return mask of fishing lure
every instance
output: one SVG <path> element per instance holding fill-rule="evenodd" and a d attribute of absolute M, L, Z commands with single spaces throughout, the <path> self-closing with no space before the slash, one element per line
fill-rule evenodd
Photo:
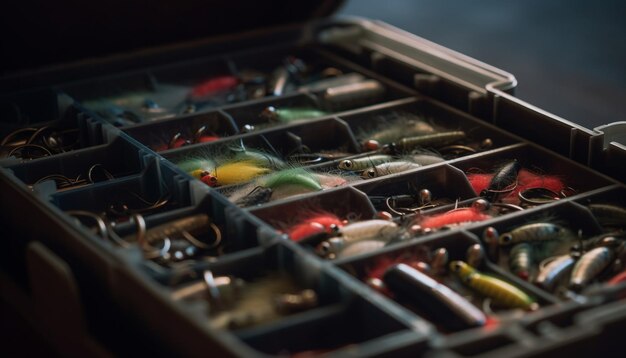
<path fill-rule="evenodd" d="M 386 287 L 397 296 L 413 305 L 422 311 L 432 319 L 434 319 L 447 330 L 454 331 L 482 326 L 487 322 L 486 316 L 477 308 L 461 296 L 449 288 L 410 266 L 400 263 L 389 268 L 383 275 L 383 281 Z"/>
<path fill-rule="evenodd" d="M 544 260 L 545 264 L 542 263 L 538 274 L 534 281 L 536 285 L 548 291 L 552 292 L 555 288 L 556 284 L 569 275 L 574 265 L 576 260 L 569 255 L 562 255 Z"/>
<path fill-rule="evenodd" d="M 614 249 L 607 247 L 597 247 L 583 254 L 574 266 L 571 275 L 569 285 L 570 289 L 579 292 L 592 280 L 608 267 L 610 266 L 615 256 Z"/>
<path fill-rule="evenodd" d="M 341 161 L 338 165 L 339 169 L 355 171 L 361 171 L 377 165 L 393 161 L 393 157 L 386 155 L 380 154 L 378 155 L 373 155 L 365 157 L 346 160 Z"/>
<path fill-rule="evenodd" d="M 374 239 L 388 241 L 394 238 L 400 234 L 402 230 L 395 222 L 386 220 L 373 219 L 375 220 L 367 220 L 346 225 L 340 228 L 339 233 L 343 239 L 350 243 L 363 240 Z"/>
<path fill-rule="evenodd" d="M 311 216 L 299 223 L 291 227 L 285 231 L 292 240 L 298 241 L 320 232 L 324 232 L 329 234 L 337 232 L 345 223 L 337 216 L 331 213 L 322 212 L 320 213 L 312 214 Z"/>
<path fill-rule="evenodd" d="M 509 203 L 527 202 L 530 204 L 535 205 L 550 201 L 556 200 L 565 195 L 563 193 L 566 187 L 562 180 L 556 176 L 540 175 L 521 168 L 517 169 L 517 161 L 513 161 L 504 166 L 495 174 L 470 173 L 466 176 L 476 194 L 484 197 L 491 201 L 501 200 Z M 537 198 L 531 198 L 531 196 L 537 196 L 536 193 L 530 193 L 534 190 L 543 190 Z M 546 197 L 545 193 L 550 193 L 550 198 Z M 494 187 L 491 186 L 495 180 Z"/>
<path fill-rule="evenodd" d="M 324 111 L 317 109 L 313 108 L 295 107 L 279 109 L 273 106 L 268 106 L 263 110 L 259 116 L 263 119 L 269 122 L 282 122 L 284 123 L 302 119 L 310 119 L 325 116 L 329 114 Z"/>
<path fill-rule="evenodd" d="M 553 240 L 563 239 L 568 236 L 569 230 L 559 225 L 550 223 L 534 223 L 521 226 L 509 232 L 502 234 L 499 238 L 499 244 L 504 246 L 507 245 L 511 245 L 523 242 L 541 242 Z"/>
<path fill-rule="evenodd" d="M 262 183 L 264 187 L 269 187 L 275 191 L 286 186 L 297 187 L 304 189 L 307 191 L 318 191 L 323 189 L 316 177 L 305 170 L 301 168 L 295 168 L 280 171 L 272 174 L 263 179 Z"/>
<path fill-rule="evenodd" d="M 356 84 L 362 82 L 367 79 L 362 74 L 356 73 L 350 73 L 336 76 L 322 79 L 316 81 L 308 84 L 299 86 L 297 91 L 304 92 L 318 92 L 326 90 L 328 88 L 341 86 L 345 85 Z"/>
<path fill-rule="evenodd" d="M 346 84 L 339 86 L 327 88 L 320 96 L 325 107 L 331 110 L 336 111 L 347 109 L 354 106 L 363 106 L 377 101 L 383 97 L 386 91 L 385 87 L 377 80 L 371 79 L 356 83 Z"/>
<path fill-rule="evenodd" d="M 364 240 L 352 243 L 345 247 L 337 253 L 337 258 L 345 258 L 354 256 L 378 250 L 382 248 L 386 245 L 386 241 L 376 240 Z"/>
<path fill-rule="evenodd" d="M 449 131 L 417 136 L 405 137 L 396 142 L 395 145 L 400 151 L 410 151 L 418 148 L 429 147 L 442 147 L 459 141 L 466 138 L 465 132 L 461 131 Z"/>
<path fill-rule="evenodd" d="M 239 161 L 223 164 L 216 167 L 210 174 L 216 178 L 217 178 L 217 185 L 221 186 L 241 183 L 249 181 L 257 177 L 270 173 L 271 169 L 260 166 L 256 162 L 249 160 L 244 161 Z"/>
<path fill-rule="evenodd" d="M 422 166 L 415 163 L 404 161 L 396 161 L 394 162 L 390 162 L 377 165 L 363 171 L 361 175 L 362 179 L 369 179 L 402 172 L 414 169 L 420 168 Z"/>
<path fill-rule="evenodd" d="M 533 249 L 530 244 L 524 242 L 514 245 L 509 254 L 509 267 L 511 271 L 516 275 L 522 279 L 527 281 L 530 275 L 530 271 L 533 264 Z"/>
<path fill-rule="evenodd" d="M 449 266 L 451 272 L 458 276 L 463 283 L 473 290 L 486 297 L 488 297 L 497 305 L 506 308 L 521 308 L 526 310 L 530 310 L 536 308 L 536 302 L 528 295 L 516 287 L 502 280 L 479 272 L 475 269 L 462 261 L 452 261 Z"/>
<path fill-rule="evenodd" d="M 234 90 L 238 86 L 240 81 L 237 77 L 228 75 L 223 75 L 225 76 L 220 76 L 209 79 L 198 84 L 193 87 L 190 93 L 190 98 L 195 101 L 199 101 L 207 98 L 208 97 L 213 96 Z"/>
<path fill-rule="evenodd" d="M 512 190 L 516 184 L 518 175 L 522 165 L 516 160 L 515 160 L 506 164 L 493 175 L 486 189 L 482 190 L 479 195 L 484 197 L 491 201 L 495 201 L 497 198 L 503 191 Z"/>
<path fill-rule="evenodd" d="M 387 145 L 397 141 L 404 137 L 408 137 L 435 133 L 435 129 L 421 117 L 408 112 L 393 112 L 388 115 L 377 118 L 378 125 L 370 131 L 363 131 L 358 135 L 365 150 L 375 150 L 380 149 L 383 145 Z M 386 118 L 390 116 L 394 118 L 390 120 Z"/>
<path fill-rule="evenodd" d="M 427 216 L 420 218 L 418 223 L 422 230 L 429 229 L 436 229 L 450 225 L 457 225 L 462 223 L 483 221 L 491 218 L 491 216 L 482 212 L 474 207 L 468 208 L 458 208 L 444 213 Z"/>

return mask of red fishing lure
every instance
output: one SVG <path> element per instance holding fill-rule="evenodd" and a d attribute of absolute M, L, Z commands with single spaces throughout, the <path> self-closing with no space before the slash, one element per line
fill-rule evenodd
<path fill-rule="evenodd" d="M 201 83 L 193 87 L 191 94 L 191 98 L 200 98 L 215 95 L 224 92 L 233 90 L 239 83 L 239 80 L 236 76 L 225 75 L 212 78 Z"/>
<path fill-rule="evenodd" d="M 461 208 L 452 210 L 444 213 L 422 218 L 419 223 L 422 229 L 436 229 L 447 225 L 451 225 L 469 222 L 477 222 L 486 220 L 491 218 L 491 216 L 481 212 L 475 208 L 471 207 L 469 208 Z"/>
<path fill-rule="evenodd" d="M 344 222 L 340 218 L 333 214 L 329 213 L 316 213 L 285 231 L 293 241 L 299 241 L 309 236 L 323 232 L 329 233 L 329 234 L 333 232 L 334 228 L 343 226 Z"/>

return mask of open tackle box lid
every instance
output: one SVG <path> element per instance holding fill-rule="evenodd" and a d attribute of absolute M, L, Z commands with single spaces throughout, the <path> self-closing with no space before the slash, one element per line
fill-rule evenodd
<path fill-rule="evenodd" d="M 84 2 L 69 0 L 61 0 L 52 2 L 37 0 L 7 2 L 0 13 L 0 30 L 2 34 L 0 77 L 13 72 L 39 68 L 45 66 L 169 45 L 196 40 L 286 25 L 301 24 L 306 21 L 327 16 L 337 10 L 344 1 L 338 0 L 304 1 L 277 0 L 270 2 L 248 2 L 184 0 L 180 1 L 114 0 L 103 2 Z"/>

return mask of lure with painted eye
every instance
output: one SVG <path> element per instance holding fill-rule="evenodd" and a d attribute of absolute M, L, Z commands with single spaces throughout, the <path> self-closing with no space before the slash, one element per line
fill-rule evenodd
<path fill-rule="evenodd" d="M 181 161 L 176 163 L 178 167 L 179 167 L 184 171 L 188 173 L 197 179 L 201 178 L 203 172 L 212 172 L 216 164 L 212 161 L 207 159 L 197 158 L 193 159 L 189 159 Z"/>
<path fill-rule="evenodd" d="M 357 158 L 348 160 L 344 160 L 339 163 L 338 168 L 344 170 L 359 171 L 364 170 L 370 167 L 389 162 L 393 160 L 393 157 L 386 155 L 373 155 L 361 158 Z"/>
<path fill-rule="evenodd" d="M 573 290 L 577 292 L 581 290 L 611 264 L 614 258 L 614 250 L 607 247 L 598 247 L 581 256 L 574 266 L 570 279 L 569 287 Z"/>
<path fill-rule="evenodd" d="M 392 162 L 380 164 L 370 168 L 362 172 L 361 176 L 363 179 L 367 179 L 389 175 L 406 171 L 419 168 L 422 166 L 415 163 L 403 161 L 395 161 L 397 162 Z"/>
<path fill-rule="evenodd" d="M 536 305 L 535 301 L 528 295 L 516 287 L 502 280 L 479 272 L 475 269 L 462 261 L 454 261 L 450 263 L 450 271 L 459 277 L 463 283 L 473 290 L 486 297 L 488 297 L 497 305 L 506 308 L 520 308 L 528 310 L 533 309 Z"/>
<path fill-rule="evenodd" d="M 466 136 L 465 132 L 461 131 L 451 131 L 447 132 L 443 132 L 418 136 L 406 137 L 399 140 L 396 144 L 397 148 L 403 151 L 409 151 L 423 147 L 440 147 L 455 143 L 465 138 Z"/>
<path fill-rule="evenodd" d="M 509 267 L 512 272 L 524 280 L 528 280 L 530 275 L 530 270 L 532 266 L 533 262 L 533 252 L 531 245 L 527 243 L 519 243 L 514 246 L 511 250 L 509 254 Z"/>
<path fill-rule="evenodd" d="M 293 241 L 299 241 L 305 238 L 320 232 L 324 232 L 330 234 L 337 231 L 343 225 L 343 221 L 335 215 L 330 213 L 319 213 L 311 216 L 304 220 L 300 223 L 293 226 L 285 231 Z"/>
<path fill-rule="evenodd" d="M 502 234 L 499 238 L 500 245 L 511 245 L 523 242 L 540 242 L 561 239 L 565 238 L 569 232 L 566 228 L 552 223 L 534 223 L 521 226 L 509 232 Z"/>
<path fill-rule="evenodd" d="M 260 166 L 256 163 L 251 161 L 237 161 L 239 162 L 228 163 L 218 166 L 211 175 L 216 176 L 219 186 L 241 183 L 249 181 L 259 176 L 270 173 L 270 169 Z"/>
<path fill-rule="evenodd" d="M 534 282 L 538 286 L 551 292 L 553 291 L 557 283 L 561 281 L 564 277 L 568 276 L 575 264 L 575 259 L 568 255 L 563 255 L 557 257 L 551 258 L 549 262 L 544 265 L 540 265 L 541 268 Z"/>
<path fill-rule="evenodd" d="M 210 174 L 210 173 L 205 172 L 200 174 L 200 179 L 202 182 L 210 187 L 215 187 L 218 185 L 218 181 L 216 177 Z"/>
<path fill-rule="evenodd" d="M 268 106 L 270 107 L 265 108 L 260 115 L 260 117 L 270 122 L 289 122 L 301 119 L 308 119 L 315 118 L 328 115 L 328 113 L 324 111 L 313 108 L 306 108 L 296 107 L 280 109 L 276 108 L 272 106 Z"/>
<path fill-rule="evenodd" d="M 449 288 L 417 270 L 403 263 L 391 267 L 383 274 L 383 281 L 386 287 L 400 298 L 415 306 L 443 326 L 446 330 L 454 331 L 482 326 L 487 322 L 486 316 L 477 308 L 461 296 Z"/>

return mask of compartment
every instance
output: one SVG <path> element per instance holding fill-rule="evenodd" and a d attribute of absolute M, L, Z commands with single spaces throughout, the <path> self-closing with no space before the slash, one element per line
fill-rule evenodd
<path fill-rule="evenodd" d="M 626 225 L 626 189 L 622 186 L 616 186 L 602 189 L 591 192 L 575 201 L 588 208 L 604 231 L 611 232 L 621 231 Z"/>
<path fill-rule="evenodd" d="M 457 159 L 450 163 L 465 172 L 477 195 L 481 195 L 491 201 L 524 206 L 535 206 L 613 184 L 612 180 L 605 176 L 579 164 L 533 145 L 528 144 L 499 149 L 485 155 L 472 157 L 465 160 Z M 496 173 L 499 174 L 495 183 L 490 183 Z"/>
<path fill-rule="evenodd" d="M 201 58 L 159 67 L 152 70 L 155 79 L 159 84 L 180 87 L 186 89 L 184 104 L 180 107 L 183 113 L 191 113 L 231 103 L 247 100 L 247 88 L 250 82 L 254 83 L 254 78 L 242 78 L 235 73 L 233 63 L 221 57 L 217 58 Z"/>
<path fill-rule="evenodd" d="M 276 98 L 270 98 L 223 109 L 227 113 L 232 116 L 238 128 L 243 131 L 247 131 L 275 126 L 288 123 L 299 120 L 308 120 L 321 117 L 330 116 L 332 113 L 322 109 L 316 98 L 310 95 L 304 94 L 298 94 Z"/>
<path fill-rule="evenodd" d="M 231 139 L 192 148 L 183 148 L 162 154 L 168 159 L 184 171 L 211 186 L 225 186 L 245 183 L 263 175 L 275 173 L 281 170 L 292 169 L 309 164 L 350 155 L 357 151 L 349 129 L 335 119 L 329 118 L 321 120 L 289 126 L 279 130 L 272 130 L 262 133 L 245 135 L 238 138 Z M 319 132 L 328 132 L 329 136 L 318 136 Z M 316 187 L 320 186 L 321 182 L 316 182 Z"/>
<path fill-rule="evenodd" d="M 61 89 L 77 101 L 90 112 L 116 126 L 126 126 L 148 121 L 173 117 L 186 111 L 186 100 L 189 89 L 185 86 L 169 85 L 158 83 L 149 71 L 138 71 L 131 73 L 118 74 L 111 76 L 90 79 L 63 85 Z"/>
<path fill-rule="evenodd" d="M 374 179 L 368 181 L 355 183 L 354 187 L 368 195 L 376 209 L 387 211 L 396 216 L 418 213 L 423 210 L 454 203 L 456 201 L 470 199 L 475 195 L 463 172 L 447 164 L 427 168 L 414 170 L 410 172 L 397 174 Z"/>
<path fill-rule="evenodd" d="M 399 354 L 398 349 L 405 348 L 404 354 L 415 354 L 426 349 L 422 345 L 408 348 L 398 347 L 396 341 L 403 338 L 407 340 L 409 335 L 401 333 L 406 327 L 394 320 L 376 307 L 358 296 L 352 300 L 344 304 L 331 306 L 326 309 L 320 309 L 305 322 L 294 322 L 272 331 L 260 333 L 253 335 L 238 335 L 244 342 L 262 353 L 281 356 L 287 354 L 298 356 L 326 354 L 347 354 L 359 356 L 372 354 L 376 352 L 380 354 Z M 416 340 L 418 337 L 409 337 Z"/>
<path fill-rule="evenodd" d="M 136 264 L 149 272 L 153 278 L 161 282 L 166 282 L 174 277 L 181 267 L 202 267 L 208 263 L 243 251 L 272 243 L 276 238 L 276 233 L 249 214 L 239 211 L 215 192 L 208 192 L 204 189 L 195 194 L 197 205 L 150 216 L 145 219 L 145 228 L 138 228 L 134 220 L 116 225 L 114 229 L 115 241 L 121 241 L 123 247 L 134 247 L 136 251 L 143 249 L 142 255 L 135 255 L 136 252 L 128 251 L 129 258 L 136 259 Z M 143 242 L 137 239 L 144 237 Z"/>
<path fill-rule="evenodd" d="M 56 185 L 48 188 L 61 191 L 132 175 L 139 174 L 145 166 L 143 159 L 148 154 L 122 138 L 118 137 L 109 144 L 57 155 L 51 158 L 44 158 L 23 163 L 5 166 L 26 185 L 35 190 L 35 187 L 45 186 L 48 180 Z"/>
<path fill-rule="evenodd" d="M 557 299 L 505 273 L 487 259 L 483 248 L 479 241 L 461 232 L 446 234 L 439 233 L 429 238 L 392 247 L 356 258 L 338 261 L 339 267 L 363 282 L 375 291 L 386 296 L 406 308 L 407 315 L 417 315 L 430 321 L 440 332 L 448 334 L 474 328 L 480 329 L 483 333 L 513 324 L 527 313 L 555 303 Z"/>
<path fill-rule="evenodd" d="M 196 337 L 178 353 L 191 352 L 208 348 L 225 352 L 250 355 L 253 349 L 272 354 L 280 354 L 286 351 L 337 348 L 343 345 L 381 337 L 408 328 L 342 286 L 336 279 L 299 250 L 292 250 L 287 242 L 280 242 L 263 249 L 253 249 L 213 262 L 209 262 L 180 272 L 162 285 L 156 287 L 142 275 L 127 275 L 122 278 L 118 297 L 134 315 L 147 315 L 146 323 L 151 331 L 162 337 L 161 343 L 165 345 L 177 344 L 177 338 L 165 333 L 171 329 L 170 322 L 160 319 L 175 312 L 177 331 L 184 337 Z M 263 316 L 266 310 L 273 311 L 272 296 L 286 292 L 296 293 L 309 289 L 308 295 L 315 295 L 317 304 L 294 307 L 292 312 L 278 316 L 274 313 Z M 319 342 L 308 335 L 302 336 L 302 332 L 308 332 L 322 324 L 327 327 L 330 322 L 341 322 L 335 319 L 346 316 L 359 320 L 347 325 L 359 330 L 358 334 L 338 330 L 334 340 Z M 237 317 L 229 306 L 230 298 L 238 300 L 236 290 L 228 290 L 228 284 L 237 284 L 244 298 L 256 300 L 257 304 L 246 306 L 255 310 L 250 315 L 238 314 L 241 320 L 232 319 L 233 325 L 227 327 L 216 318 Z M 158 318 L 150 314 L 156 307 L 145 307 L 145 295 L 151 295 L 150 291 L 158 293 L 153 301 L 162 313 Z M 277 278 L 292 278 L 298 287 L 285 286 L 282 293 Z M 365 326 L 357 323 L 370 322 L 370 318 L 378 324 Z M 243 295 L 244 290 L 255 290 L 257 294 Z M 293 339 L 284 340 L 286 334 L 292 335 Z M 212 294 L 207 287 L 217 288 Z M 258 287 L 269 282 L 269 287 Z M 263 322 L 252 319 L 265 318 Z M 230 316 L 224 316 L 225 312 L 231 312 Z M 215 297 L 220 297 L 219 304 Z"/>
<path fill-rule="evenodd" d="M 151 158 L 141 174 L 95 184 L 70 191 L 50 195 L 49 201 L 62 211 L 87 212 L 92 214 L 101 215 L 103 219 L 113 222 L 120 221 L 125 221 L 134 214 L 140 214 L 144 216 L 188 206 L 194 204 L 195 200 L 192 196 L 191 185 L 188 179 L 161 164 L 157 158 Z"/>
<path fill-rule="evenodd" d="M 365 111 L 354 111 L 357 113 L 346 115 L 339 115 L 341 119 L 345 120 L 354 132 L 358 142 L 365 148 L 380 147 L 394 143 L 393 149 L 397 156 L 411 158 L 414 154 L 439 156 L 445 159 L 452 159 L 461 156 L 518 143 L 522 140 L 507 133 L 474 117 L 439 102 L 419 97 L 415 99 L 406 99 L 405 103 L 380 105 Z M 420 156 L 412 160 L 420 163 Z"/>
<path fill-rule="evenodd" d="M 8 160 L 19 161 L 24 161 L 58 154 L 104 143 L 109 140 L 103 130 L 102 125 L 75 107 L 71 98 L 64 94 L 50 89 L 41 89 L 0 96 L 0 159 L 12 157 Z"/>
<path fill-rule="evenodd" d="M 220 111 L 210 112 L 188 115 L 168 120 L 160 121 L 156 123 L 144 123 L 124 128 L 123 131 L 141 143 L 158 152 L 194 144 L 205 143 L 217 140 L 221 138 L 237 134 L 238 130 L 231 117 Z"/>
<path fill-rule="evenodd" d="M 254 208 L 250 209 L 250 213 L 277 229 L 283 231 L 288 231 L 298 224 L 308 219 L 312 215 L 328 215 L 328 219 L 323 222 L 324 229 L 331 229 L 329 226 L 338 221 L 349 220 L 355 221 L 372 219 L 376 217 L 376 211 L 363 193 L 353 188 L 347 187 L 323 192 L 313 197 L 307 198 L 293 198 L 287 199 L 281 202 L 271 203 L 260 208 Z M 288 217 L 284 213 L 291 213 Z M 342 203 L 342 205 L 337 205 L 337 203 Z M 314 223 L 313 227 L 318 227 Z"/>
<path fill-rule="evenodd" d="M 621 267 L 619 258 L 624 246 L 620 239 L 606 235 L 588 210 L 574 202 L 565 201 L 543 206 L 542 210 L 534 209 L 506 218 L 501 218 L 490 223 L 476 226 L 469 230 L 482 239 L 491 259 L 498 263 L 503 269 L 518 277 L 562 298 L 576 300 L 577 296 L 597 280 L 604 280 Z"/>

